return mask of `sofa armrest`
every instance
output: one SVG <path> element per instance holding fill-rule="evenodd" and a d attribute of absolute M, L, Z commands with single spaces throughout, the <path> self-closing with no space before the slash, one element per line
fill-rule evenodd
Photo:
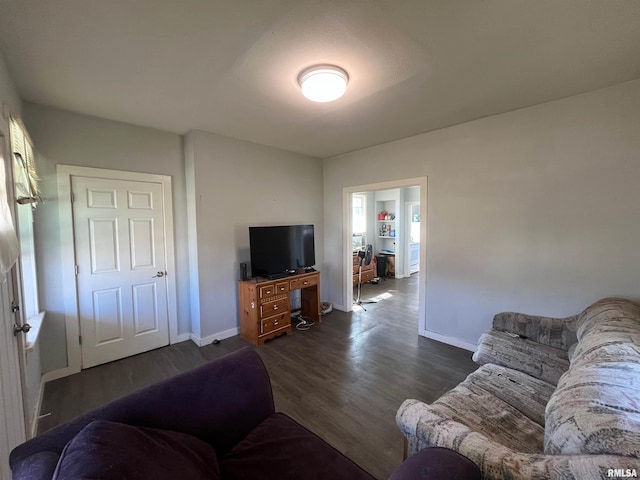
<path fill-rule="evenodd" d="M 613 455 L 556 455 L 532 454 L 517 452 L 458 422 L 446 419 L 432 413 L 428 405 L 416 400 L 406 400 L 399 409 L 396 418 L 397 424 L 408 441 L 410 455 L 428 447 L 443 447 L 456 451 L 470 460 L 479 467 L 485 480 L 501 480 L 505 478 L 512 480 L 545 480 L 550 478 L 565 480 L 600 480 L 607 477 L 609 469 L 640 470 L 640 459 Z"/>
<path fill-rule="evenodd" d="M 576 332 L 578 315 L 574 315 L 566 318 L 557 318 L 529 315 L 513 312 L 502 312 L 494 316 L 493 323 L 493 327 L 495 330 L 507 332 L 530 340 L 531 341 L 567 351 L 571 345 L 577 342 Z"/>
<path fill-rule="evenodd" d="M 18 446 L 10 454 L 10 464 L 16 476 L 16 468 L 29 462 L 26 458 L 41 452 L 52 452 L 59 455 L 67 443 L 91 421 L 99 419 L 139 426 L 173 430 L 193 435 L 213 445 L 219 454 L 223 455 L 243 438 L 264 419 L 275 411 L 270 381 L 267 370 L 258 354 L 246 347 L 201 366 L 145 388 L 86 414 L 68 423 L 61 425 Z"/>

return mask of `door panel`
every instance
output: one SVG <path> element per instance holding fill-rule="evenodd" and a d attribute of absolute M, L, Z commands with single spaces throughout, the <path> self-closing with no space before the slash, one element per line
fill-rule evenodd
<path fill-rule="evenodd" d="M 156 284 L 151 282 L 150 284 L 138 285 L 133 285 L 133 310 L 134 316 L 135 334 L 138 335 L 158 330 L 159 327 L 157 323 L 158 316 L 156 310 L 157 305 Z"/>
<path fill-rule="evenodd" d="M 155 249 L 153 233 L 154 226 L 153 219 L 136 220 L 130 219 L 129 227 L 131 233 L 130 238 L 132 257 L 132 269 L 149 268 L 154 268 L 155 264 Z"/>
<path fill-rule="evenodd" d="M 112 288 L 93 292 L 93 320 L 95 328 L 95 339 L 96 345 L 100 345 L 111 342 L 124 340 L 123 324 L 122 317 L 121 288 Z"/>
<path fill-rule="evenodd" d="M 82 339 L 82 367 L 86 368 L 167 345 L 169 340 L 165 250 L 162 184 L 156 183 L 72 176 L 73 212 L 75 234 L 76 262 L 78 266 L 77 284 L 81 335 Z"/>
<path fill-rule="evenodd" d="M 96 274 L 98 273 L 119 272 L 119 263 L 118 228 L 117 219 L 113 218 L 101 219 L 97 219 L 89 218 L 89 231 L 90 253 L 92 261 L 92 273 Z"/>

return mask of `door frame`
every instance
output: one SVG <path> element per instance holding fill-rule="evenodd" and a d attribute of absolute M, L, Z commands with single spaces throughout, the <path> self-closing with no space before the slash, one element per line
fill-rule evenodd
<path fill-rule="evenodd" d="M 369 192 L 414 186 L 420 186 L 420 211 L 421 219 L 420 232 L 421 239 L 420 248 L 419 292 L 418 321 L 418 334 L 426 337 L 427 325 L 426 304 L 427 292 L 427 206 L 428 176 L 420 177 L 369 184 L 345 187 L 343 189 L 343 293 L 345 311 L 350 312 L 353 308 L 353 260 L 351 248 L 352 224 L 352 194 L 360 192 Z"/>
<path fill-rule="evenodd" d="M 79 321 L 77 285 L 75 271 L 75 237 L 73 228 L 62 228 L 62 226 L 73 226 L 73 217 L 71 191 L 71 176 L 78 176 L 116 180 L 125 180 L 145 182 L 154 182 L 162 184 L 163 199 L 165 250 L 165 263 L 167 271 L 171 272 L 167 277 L 167 298 L 169 329 L 169 344 L 179 342 L 178 332 L 175 252 L 171 177 L 164 175 L 66 165 L 59 164 L 56 168 L 57 176 L 60 233 L 62 255 L 62 289 L 64 297 L 64 308 L 66 331 L 67 355 L 67 367 L 56 371 L 56 378 L 80 372 L 82 368 L 81 349 L 79 342 L 80 328 Z"/>
<path fill-rule="evenodd" d="M 409 264 L 410 260 L 411 227 L 412 219 L 411 213 L 412 207 L 416 205 L 420 205 L 420 201 L 410 201 L 405 203 L 405 246 L 404 267 L 405 277 L 407 278 L 411 276 Z"/>

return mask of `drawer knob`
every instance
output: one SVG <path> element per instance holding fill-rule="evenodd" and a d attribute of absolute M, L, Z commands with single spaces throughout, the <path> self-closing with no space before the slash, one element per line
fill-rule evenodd
<path fill-rule="evenodd" d="M 273 310 L 278 310 L 278 305 L 274 305 L 273 308 Z"/>
<path fill-rule="evenodd" d="M 274 320 L 274 326 L 277 326 L 279 322 L 277 319 L 275 322 Z"/>
<path fill-rule="evenodd" d="M 308 283 L 308 281 L 304 281 L 304 285 L 307 285 Z"/>

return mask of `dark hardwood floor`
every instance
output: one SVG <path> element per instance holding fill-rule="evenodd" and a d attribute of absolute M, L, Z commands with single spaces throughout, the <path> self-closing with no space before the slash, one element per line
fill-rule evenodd
<path fill-rule="evenodd" d="M 266 343 L 263 347 L 254 347 L 267 366 L 272 382 L 277 410 L 285 412 L 327 441 L 376 477 L 385 480 L 402 460 L 402 437 L 395 423 L 395 415 L 400 403 L 409 397 L 431 402 L 464 379 L 476 366 L 472 361 L 470 352 L 417 336 L 417 274 L 408 279 L 386 279 L 375 285 L 363 285 L 362 300 L 379 297 L 379 303 L 363 305 L 367 309 L 348 313 L 334 311 L 324 317 L 322 323 Z M 250 344 L 237 336 L 200 348 L 188 341 L 82 371 L 78 374 L 51 382 L 46 385 L 41 413 L 47 415 L 39 422 L 39 433 L 117 398 Z"/>

